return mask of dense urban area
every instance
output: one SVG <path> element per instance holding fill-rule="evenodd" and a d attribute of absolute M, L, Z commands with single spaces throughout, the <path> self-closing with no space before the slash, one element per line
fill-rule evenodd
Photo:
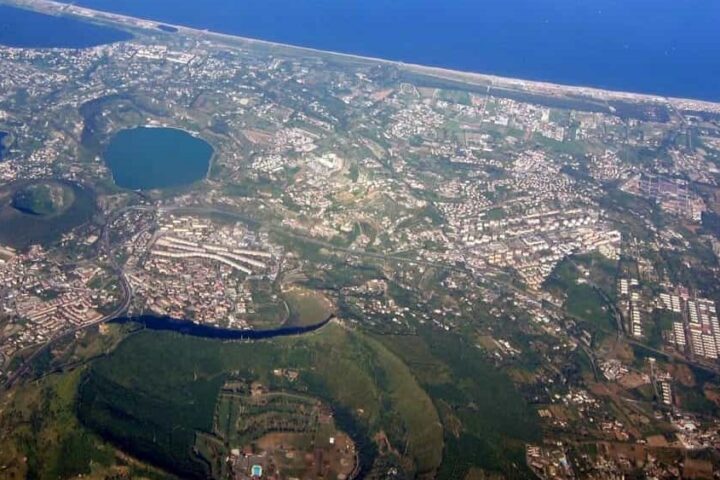
<path fill-rule="evenodd" d="M 716 478 L 720 467 L 720 323 L 720 105 L 463 74 L 268 44 L 92 12 L 71 6 L 61 12 L 131 31 L 131 40 L 82 49 L 0 48 L 0 129 L 5 133 L 0 161 L 0 381 L 7 387 L 0 405 L 0 478 L 38 478 L 270 478 Z M 124 188 L 103 157 L 117 132 L 140 127 L 170 128 L 207 142 L 213 148 L 206 172 L 195 181 L 164 188 Z M 211 340 L 149 328 L 153 318 L 248 335 L 244 341 Z M 79 429 L 57 454 L 44 453 L 49 441 Z M 289 328 L 308 334 L 255 341 L 246 339 Z M 197 399 L 197 411 L 210 406 L 205 424 L 185 407 Z M 59 7 L 49 2 L 30 2 L 53 14 Z M 38 420 L 31 407 L 54 414 L 51 420 Z M 77 462 L 58 474 L 58 457 Z M 147 412 L 130 411 L 152 396 Z M 162 407 L 174 390 L 181 399 Z M 162 434 L 176 423 L 182 434 Z M 146 432 L 133 424 L 150 418 Z"/>

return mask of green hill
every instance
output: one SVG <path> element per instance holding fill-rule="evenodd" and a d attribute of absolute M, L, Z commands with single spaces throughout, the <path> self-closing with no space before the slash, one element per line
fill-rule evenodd
<path fill-rule="evenodd" d="M 39 216 L 51 216 L 59 214 L 68 209 L 72 204 L 74 200 L 74 195 L 71 189 L 59 183 L 51 182 L 44 182 L 29 185 L 17 191 L 12 198 L 12 205 L 15 209 L 27 214 Z"/>
<path fill-rule="evenodd" d="M 307 336 L 241 343 L 223 342 L 163 332 L 141 332 L 126 339 L 112 354 L 93 363 L 80 388 L 77 412 L 84 424 L 132 454 L 189 478 L 206 478 L 210 473 L 209 466 L 193 452 L 196 434 L 212 432 L 213 416 L 222 385 L 230 375 L 260 382 L 274 390 L 296 391 L 323 399 L 333 406 L 338 427 L 349 434 L 357 443 L 366 464 L 372 463 L 375 449 L 372 437 L 382 431 L 402 455 L 410 473 L 431 473 L 439 469 L 443 448 L 443 430 L 435 407 L 403 362 L 381 344 L 360 333 L 346 330 L 332 323 L 318 332 Z M 294 383 L 278 377 L 272 371 L 291 367 L 302 373 Z"/>

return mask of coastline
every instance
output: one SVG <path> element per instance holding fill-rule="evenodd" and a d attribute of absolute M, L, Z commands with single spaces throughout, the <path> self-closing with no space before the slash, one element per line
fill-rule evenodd
<path fill-rule="evenodd" d="M 159 21 L 92 9 L 50 0 L 0 0 L 0 4 L 8 5 L 53 15 L 68 15 L 82 19 L 129 28 L 152 31 L 169 35 L 183 34 L 217 42 L 226 45 L 234 45 L 243 44 L 283 50 L 289 53 L 331 57 L 340 60 L 365 63 L 373 63 L 391 66 L 410 72 L 446 80 L 458 81 L 469 85 L 493 88 L 506 88 L 521 92 L 538 94 L 560 98 L 569 97 L 603 101 L 626 101 L 668 105 L 677 109 L 715 113 L 720 115 L 720 102 L 679 97 L 672 97 L 643 93 L 628 92 L 583 86 L 558 84 L 542 81 L 522 79 L 408 63 L 380 58 L 293 45 L 211 31 Z M 159 25 L 176 29 L 175 33 L 164 33 L 158 29 Z"/>

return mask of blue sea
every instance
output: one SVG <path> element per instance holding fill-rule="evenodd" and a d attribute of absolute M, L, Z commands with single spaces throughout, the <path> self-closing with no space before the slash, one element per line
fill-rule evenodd
<path fill-rule="evenodd" d="M 3 5 L 0 5 L 0 45 L 23 48 L 85 48 L 125 40 L 132 38 L 127 32 L 65 17 L 51 16 Z"/>
<path fill-rule="evenodd" d="M 304 46 L 462 70 L 559 83 L 720 101 L 720 0 L 219 0 L 80 0 L 73 3 L 93 8 L 226 33 Z"/>

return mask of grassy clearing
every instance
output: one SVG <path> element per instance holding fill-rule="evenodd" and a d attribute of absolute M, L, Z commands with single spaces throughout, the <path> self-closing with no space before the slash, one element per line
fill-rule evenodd
<path fill-rule="evenodd" d="M 333 313 L 333 306 L 329 299 L 320 293 L 315 291 L 295 286 L 293 286 L 283 292 L 283 296 L 288 305 L 290 313 L 289 317 L 286 323 L 287 326 L 307 326 L 317 324 L 327 319 Z"/>
<path fill-rule="evenodd" d="M 272 283 L 261 280 L 250 280 L 253 304 L 255 305 L 255 311 L 246 315 L 247 320 L 255 329 L 271 329 L 279 327 L 288 320 L 288 313 L 286 304 L 280 296 Z"/>
<path fill-rule="evenodd" d="M 593 333 L 602 335 L 611 334 L 617 330 L 613 314 L 602 295 L 592 284 L 603 291 L 610 298 L 614 298 L 616 290 L 615 284 L 617 272 L 617 264 L 598 255 L 591 254 L 578 256 L 563 261 L 555 269 L 551 277 L 547 280 L 545 287 L 551 291 L 565 296 L 564 309 L 571 315 L 586 322 L 588 327 Z M 588 275 L 583 275 L 582 268 Z"/>
<path fill-rule="evenodd" d="M 614 333 L 615 325 L 611 312 L 607 307 L 603 298 L 591 286 L 580 284 L 571 286 L 568 290 L 565 305 L 566 310 L 572 315 L 585 320 L 598 329 L 606 333 Z"/>

